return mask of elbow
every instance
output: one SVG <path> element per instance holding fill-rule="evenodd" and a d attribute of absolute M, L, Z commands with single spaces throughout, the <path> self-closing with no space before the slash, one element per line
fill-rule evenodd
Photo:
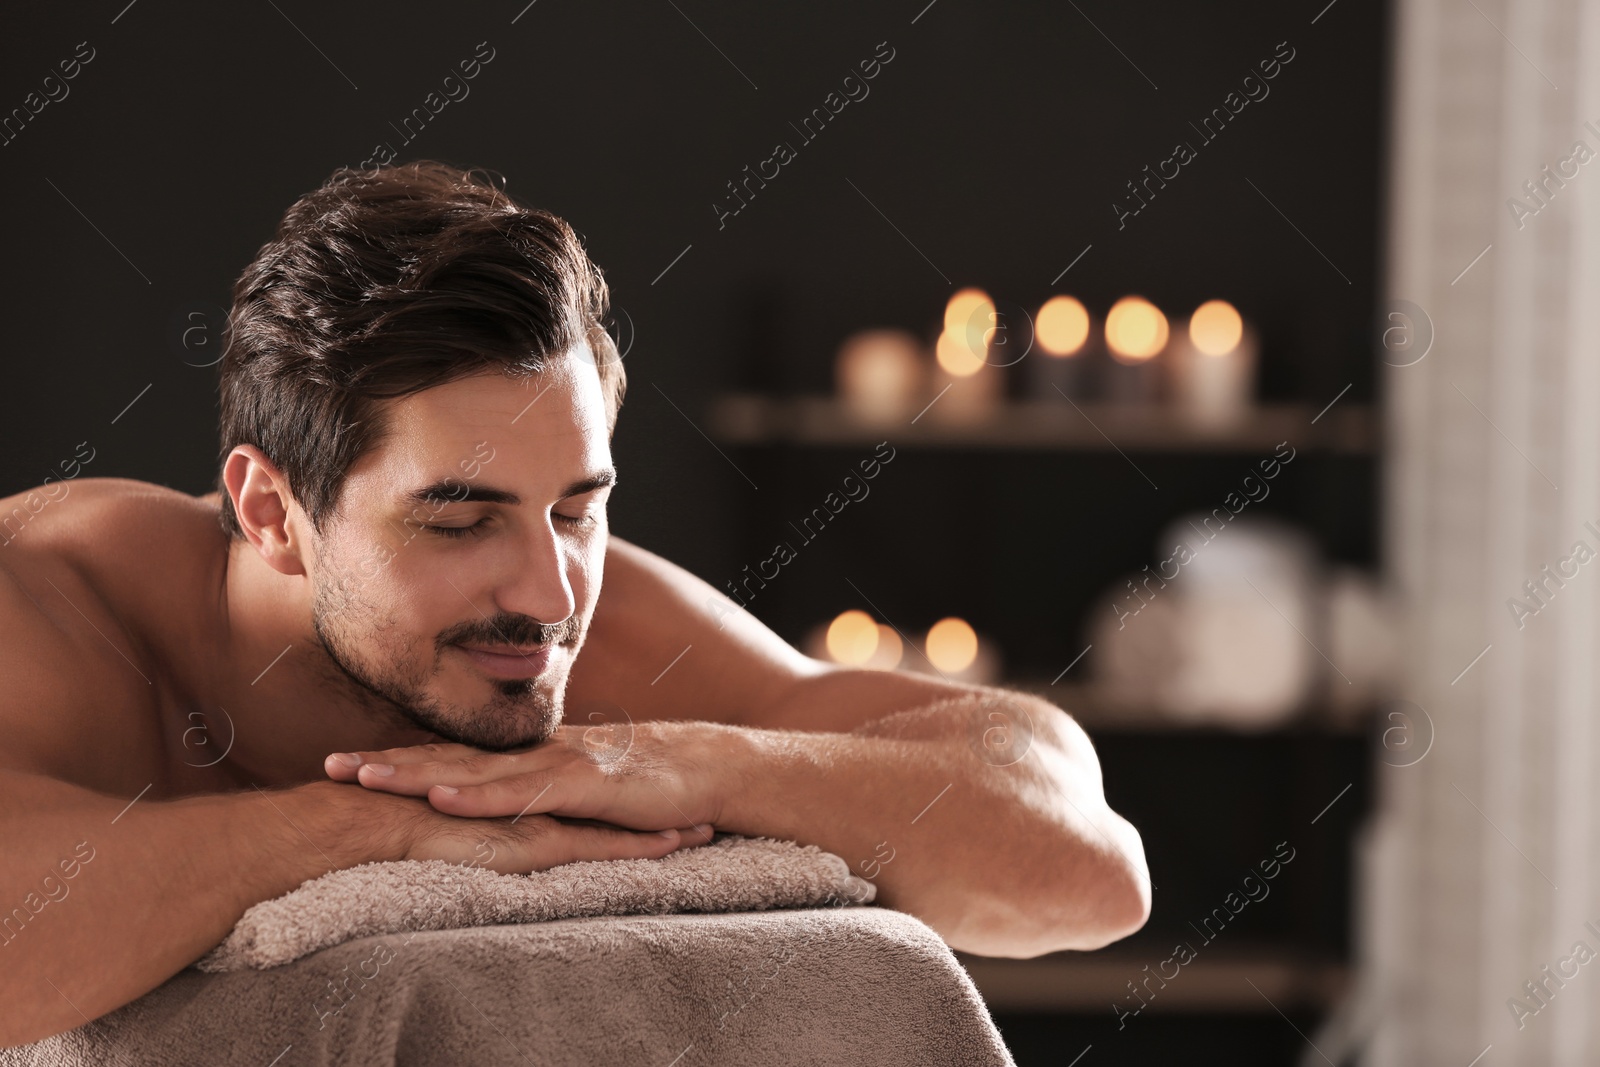
<path fill-rule="evenodd" d="M 1023 894 L 1012 893 L 989 899 L 985 908 L 967 908 L 958 921 L 939 930 L 951 948 L 987 957 L 1029 959 L 1060 951 L 1089 951 L 1101 949 L 1134 933 L 1144 926 L 1151 912 L 1151 888 L 1139 835 L 1124 822 L 1117 833 L 1117 849 L 1098 852 L 1077 850 L 1070 873 L 1040 880 L 1035 891 Z"/>
<path fill-rule="evenodd" d="M 1123 846 L 1123 855 L 1107 856 L 1101 879 L 1102 890 L 1091 920 L 1080 927 L 1078 943 L 1067 947 L 1083 950 L 1100 949 L 1131 935 L 1141 929 L 1149 919 L 1152 905 L 1151 883 L 1137 832 L 1127 826 L 1127 837 L 1131 839 L 1132 847 Z"/>
<path fill-rule="evenodd" d="M 1072 890 L 1058 895 L 1061 904 L 1051 929 L 1040 936 L 1040 953 L 1065 950 L 1090 951 L 1102 949 L 1139 931 L 1148 921 L 1152 906 L 1152 886 L 1140 836 L 1132 826 L 1113 814 L 1109 816 L 1111 838 L 1116 844 L 1079 858 L 1076 872 L 1064 881 Z"/>
<path fill-rule="evenodd" d="M 1041 717 L 1055 729 L 1050 733 L 1072 767 L 1057 785 L 1063 796 L 1070 796 L 1074 783 L 1093 783 L 1092 794 L 1085 787 L 1069 811 L 1060 813 L 1073 824 L 1072 843 L 1062 851 L 1067 868 L 1057 873 L 1055 949 L 1093 950 L 1103 948 L 1140 930 L 1148 921 L 1152 906 L 1152 886 L 1142 838 L 1136 828 L 1110 808 L 1099 788 L 1100 769 L 1088 737 L 1069 715 L 1054 708 L 1055 715 Z"/>

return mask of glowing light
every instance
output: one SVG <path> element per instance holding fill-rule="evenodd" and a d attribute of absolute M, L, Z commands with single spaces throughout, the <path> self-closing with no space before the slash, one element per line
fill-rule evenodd
<path fill-rule="evenodd" d="M 986 292 L 976 288 L 964 288 L 950 297 L 945 310 L 943 327 L 944 331 L 966 339 L 975 345 L 994 324 L 994 304 Z"/>
<path fill-rule="evenodd" d="M 836 382 L 839 393 L 852 413 L 865 422 L 899 422 L 914 413 L 919 403 L 917 396 L 924 376 L 922 347 L 914 335 L 899 329 L 870 329 L 850 335 L 841 345 L 836 362 Z"/>
<path fill-rule="evenodd" d="M 861 665 L 870 669 L 891 670 L 899 665 L 903 652 L 903 644 L 899 635 L 893 628 L 882 624 L 877 624 L 877 645 L 871 657 Z"/>
<path fill-rule="evenodd" d="M 971 625 L 954 616 L 937 621 L 930 629 L 925 642 L 925 650 L 930 662 L 941 672 L 954 673 L 963 671 L 975 661 L 978 649 L 977 636 Z"/>
<path fill-rule="evenodd" d="M 1219 356 L 1233 351 L 1238 345 L 1242 337 L 1243 327 L 1241 316 L 1233 306 L 1223 300 L 1211 300 L 1201 305 L 1192 315 L 1189 324 L 1190 339 L 1198 350 L 1208 355 Z"/>
<path fill-rule="evenodd" d="M 879 638 L 878 626 L 868 614 L 859 610 L 848 610 L 837 616 L 829 626 L 826 636 L 826 646 L 830 656 L 838 663 L 850 665 L 862 665 L 872 658 L 877 649 Z"/>
<path fill-rule="evenodd" d="M 935 348 L 936 359 L 942 369 L 956 377 L 967 377 L 975 373 L 986 364 L 982 354 L 988 336 L 979 339 L 976 347 L 961 334 L 947 329 L 939 335 Z M 992 332 L 992 328 L 984 333 Z"/>
<path fill-rule="evenodd" d="M 1118 301 L 1108 313 L 1105 325 L 1106 341 L 1114 357 L 1121 362 L 1132 364 L 1144 362 L 1157 354 L 1165 347 L 1169 334 L 1168 322 L 1162 312 L 1148 301 L 1138 296 L 1129 296 Z"/>
<path fill-rule="evenodd" d="M 1041 348 L 1050 355 L 1065 357 L 1075 355 L 1087 341 L 1090 328 L 1090 318 L 1084 306 L 1077 299 L 1067 296 L 1054 296 L 1039 309 L 1035 325 L 1036 338 Z"/>

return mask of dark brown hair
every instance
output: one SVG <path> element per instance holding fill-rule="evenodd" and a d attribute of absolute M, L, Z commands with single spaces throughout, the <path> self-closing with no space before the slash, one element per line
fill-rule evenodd
<path fill-rule="evenodd" d="M 385 432 L 376 401 L 399 398 L 485 370 L 497 369 L 511 376 L 531 375 L 585 339 L 594 356 L 605 400 L 608 427 L 614 427 L 625 384 L 621 358 L 602 324 L 608 311 L 609 287 L 570 226 L 556 215 L 514 203 L 489 173 L 427 160 L 368 170 L 340 168 L 318 189 L 297 200 L 235 284 L 220 367 L 220 458 L 238 444 L 255 445 L 280 468 L 319 533 L 336 506 L 348 470 Z M 219 471 L 222 527 L 234 538 L 243 534 Z"/>

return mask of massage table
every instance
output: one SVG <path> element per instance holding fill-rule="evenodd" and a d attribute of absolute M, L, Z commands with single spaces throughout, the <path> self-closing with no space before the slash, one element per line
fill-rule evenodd
<path fill-rule="evenodd" d="M 392 881 L 383 864 L 323 876 L 272 905 L 298 901 L 298 943 L 287 948 L 264 935 L 289 912 L 264 910 L 250 937 L 243 921 L 231 940 L 200 963 L 233 970 L 186 969 L 143 997 L 82 1027 L 26 1046 L 0 1050 L 0 1067 L 251 1065 L 258 1067 L 433 1065 L 619 1065 L 677 1067 L 843 1064 L 902 1067 L 1014 1065 L 972 980 L 943 940 L 926 924 L 904 912 L 850 902 L 812 879 L 807 894 L 825 906 L 788 907 L 763 885 L 762 911 L 689 911 L 703 887 L 671 900 L 654 884 L 633 887 L 659 914 L 593 914 L 538 921 L 416 929 L 462 922 L 437 895 L 424 913 L 390 901 L 366 910 L 397 929 L 339 940 L 362 925 L 332 931 L 314 891 L 369 900 Z M 639 909 L 613 889 L 583 906 L 577 880 L 555 885 L 557 875 L 576 879 L 585 869 L 688 878 L 694 866 L 718 862 L 718 846 L 683 851 L 676 860 L 573 864 L 543 873 L 565 908 Z M 532 884 L 489 872 L 450 872 L 450 877 L 500 887 Z M 810 861 L 835 863 L 839 882 L 859 883 L 839 858 L 807 849 Z M 750 841 L 720 842 L 729 857 Z M 760 841 L 774 852 L 796 846 Z"/>

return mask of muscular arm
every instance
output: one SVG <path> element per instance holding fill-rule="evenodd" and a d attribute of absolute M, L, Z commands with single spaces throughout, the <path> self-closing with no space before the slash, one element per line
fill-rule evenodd
<path fill-rule="evenodd" d="M 0 1047 L 29 1042 L 77 1027 L 150 991 L 220 942 L 247 908 L 333 869 L 385 856 L 371 843 L 356 849 L 326 819 L 337 783 L 318 783 L 270 793 L 242 793 L 158 801 L 112 797 L 39 774 L 0 769 L 0 1005 Z M 348 808 L 349 792 L 345 791 L 338 806 Z"/>
<path fill-rule="evenodd" d="M 878 902 L 919 916 L 956 948 L 987 955 L 1028 957 L 1059 949 L 1099 947 L 1139 929 L 1149 914 L 1150 886 L 1139 834 L 1105 803 L 1097 758 L 1085 733 L 1066 712 L 1036 697 L 905 673 L 838 669 L 803 656 L 713 588 L 665 561 L 614 538 L 591 641 L 581 658 L 608 680 L 586 691 L 624 707 L 635 719 L 710 720 L 721 725 L 709 742 L 722 747 L 723 830 L 800 841 L 838 854 L 879 887 Z"/>
<path fill-rule="evenodd" d="M 848 733 L 736 726 L 722 739 L 732 780 L 717 828 L 814 844 L 847 859 L 855 872 L 878 885 L 878 903 L 914 914 L 934 928 L 952 947 L 982 955 L 1026 958 L 1061 949 L 1097 949 L 1141 927 L 1150 907 L 1149 882 L 1139 833 L 1105 804 L 1097 761 L 1081 729 L 1063 711 L 1037 698 L 994 690 L 968 690 L 864 723 Z M 851 700 L 855 687 L 871 694 L 885 682 L 852 670 L 798 682 L 788 709 L 836 707 Z"/>

